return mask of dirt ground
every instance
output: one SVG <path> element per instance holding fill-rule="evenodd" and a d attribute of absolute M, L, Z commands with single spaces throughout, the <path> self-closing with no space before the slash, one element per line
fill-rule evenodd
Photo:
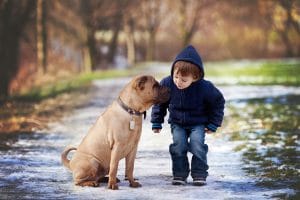
<path fill-rule="evenodd" d="M 40 101 L 32 101 L 10 100 L 5 101 L 0 103 L 0 134 L 21 133 L 27 132 L 28 133 L 33 132 L 39 130 L 46 129 L 48 123 L 60 120 L 62 116 L 68 115 L 76 108 L 83 106 L 84 102 L 87 102 L 87 99 L 90 98 L 92 88 L 86 88 L 67 93 L 64 93 L 52 98 L 48 98 Z"/>

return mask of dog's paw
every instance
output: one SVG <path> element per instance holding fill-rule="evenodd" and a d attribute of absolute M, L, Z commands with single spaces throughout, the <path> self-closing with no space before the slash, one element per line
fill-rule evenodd
<path fill-rule="evenodd" d="M 87 181 L 85 182 L 84 182 L 76 184 L 77 185 L 84 187 L 88 186 L 89 187 L 99 187 L 99 183 L 98 183 L 95 181 Z"/>
<path fill-rule="evenodd" d="M 108 183 L 108 189 L 116 190 L 120 189 L 118 187 L 118 184 L 116 183 Z"/>
<path fill-rule="evenodd" d="M 126 174 L 124 180 L 127 181 L 129 181 L 128 176 L 127 178 Z M 140 180 L 138 178 L 134 178 L 134 181 Z"/>
<path fill-rule="evenodd" d="M 136 188 L 141 187 L 143 186 L 138 182 L 136 181 L 132 181 L 134 182 L 130 182 L 130 187 Z"/>
<path fill-rule="evenodd" d="M 101 183 L 108 183 L 109 181 L 109 177 L 107 176 L 100 178 L 99 181 Z M 120 181 L 120 179 L 116 178 L 117 183 L 121 182 Z"/>

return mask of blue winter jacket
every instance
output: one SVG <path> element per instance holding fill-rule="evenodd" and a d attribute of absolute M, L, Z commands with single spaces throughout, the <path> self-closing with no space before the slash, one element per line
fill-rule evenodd
<path fill-rule="evenodd" d="M 171 69 L 171 75 L 163 79 L 160 84 L 169 88 L 170 90 L 170 97 L 169 101 L 163 104 L 155 105 L 152 108 L 151 120 L 152 124 L 152 129 L 160 129 L 162 128 L 161 124 L 164 122 L 164 118 L 168 108 L 169 114 L 168 123 L 176 123 L 183 126 L 193 125 L 197 125 L 201 124 L 206 126 L 210 130 L 214 132 L 221 126 L 224 114 L 224 107 L 225 101 L 221 92 L 210 82 L 204 79 L 204 70 L 201 58 L 193 46 L 190 45 L 177 55 Z M 172 76 L 173 74 L 173 67 L 176 62 L 180 60 L 190 62 L 199 67 L 203 75 L 198 81 L 192 83 L 188 88 L 181 90 L 174 84 Z"/>

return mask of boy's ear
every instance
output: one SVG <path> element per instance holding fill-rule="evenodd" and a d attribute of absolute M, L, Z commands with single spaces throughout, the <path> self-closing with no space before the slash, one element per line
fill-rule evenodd
<path fill-rule="evenodd" d="M 193 82 L 195 82 L 199 80 L 200 78 L 196 76 L 193 76 Z"/>
<path fill-rule="evenodd" d="M 143 90 L 145 88 L 145 84 L 147 81 L 147 76 L 140 76 L 142 77 L 138 77 L 135 81 L 133 87 L 134 88 L 138 90 Z"/>

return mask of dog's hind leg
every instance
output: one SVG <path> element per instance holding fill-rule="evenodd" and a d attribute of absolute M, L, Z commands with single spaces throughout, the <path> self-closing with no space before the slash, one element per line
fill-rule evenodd
<path fill-rule="evenodd" d="M 85 162 L 88 164 L 82 165 L 82 164 L 77 166 L 73 171 L 73 177 L 75 184 L 76 185 L 83 186 L 98 187 L 100 182 L 100 179 L 104 176 L 105 176 L 103 167 L 101 167 L 101 166 L 96 159 L 92 159 L 88 161 L 90 162 Z"/>
<path fill-rule="evenodd" d="M 100 185 L 99 182 L 93 180 L 89 181 L 89 177 L 86 177 L 86 179 L 82 179 L 82 180 L 77 179 L 75 182 L 75 185 L 82 186 L 82 187 L 86 186 L 93 187 L 98 187 Z"/>

